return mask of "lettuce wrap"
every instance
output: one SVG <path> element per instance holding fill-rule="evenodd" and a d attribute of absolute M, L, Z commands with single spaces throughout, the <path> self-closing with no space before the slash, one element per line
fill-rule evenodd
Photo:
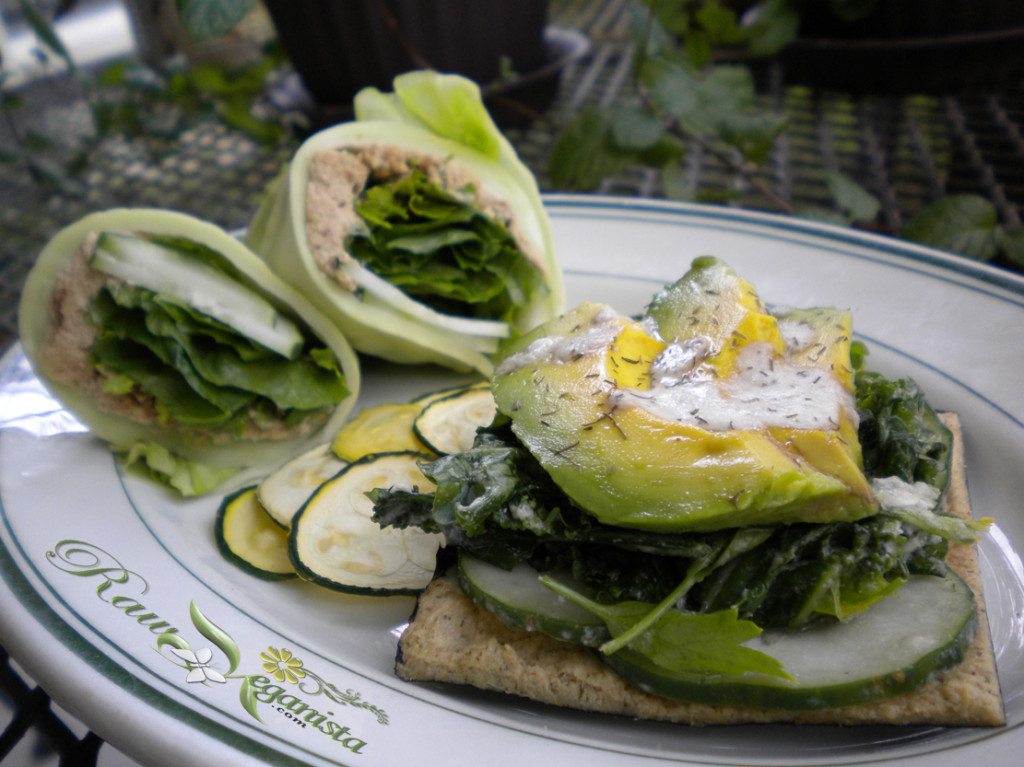
<path fill-rule="evenodd" d="M 282 281 L 240 241 L 217 226 L 178 212 L 155 209 L 115 209 L 92 214 L 63 229 L 45 246 L 27 279 L 19 309 L 19 330 L 24 353 L 41 382 L 88 428 L 135 464 L 189 496 L 208 492 L 243 469 L 272 466 L 319 440 L 327 439 L 343 422 L 354 403 L 360 384 L 358 358 L 340 331 L 293 288 Z"/>
<path fill-rule="evenodd" d="M 299 289 L 339 326 L 358 351 L 402 363 L 431 363 L 489 374 L 503 341 L 561 313 L 565 293 L 547 218 L 535 179 L 491 119 L 472 80 L 418 70 L 395 78 L 393 94 L 367 88 L 355 96 L 355 120 L 328 128 L 307 139 L 272 184 L 248 230 L 247 243 L 285 280 Z"/>

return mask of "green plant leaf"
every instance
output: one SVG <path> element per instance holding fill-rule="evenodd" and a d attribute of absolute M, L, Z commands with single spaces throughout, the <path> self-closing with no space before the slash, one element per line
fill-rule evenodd
<path fill-rule="evenodd" d="M 738 190 L 732 189 L 702 189 L 696 194 L 695 201 L 710 204 L 724 205 L 739 199 L 742 195 Z"/>
<path fill-rule="evenodd" d="M 702 123 L 715 127 L 725 121 L 752 108 L 755 104 L 756 89 L 752 74 L 747 67 L 736 65 L 720 65 L 715 67 L 699 80 L 698 93 Z"/>
<path fill-rule="evenodd" d="M 699 83 L 697 76 L 692 70 L 682 64 L 659 57 L 648 60 L 644 65 L 640 73 L 640 80 L 648 88 L 652 100 L 657 108 L 663 110 L 669 115 L 688 124 L 700 104 Z"/>
<path fill-rule="evenodd" d="M 1024 270 L 1024 227 L 1015 227 L 1011 229 L 1002 231 L 998 238 L 1000 247 L 1003 254 L 1010 263 L 1018 269 Z"/>
<path fill-rule="evenodd" d="M 791 679 L 782 664 L 767 654 L 742 646 L 742 643 L 761 635 L 761 629 L 753 622 L 739 619 L 735 608 L 701 615 L 670 611 L 656 628 L 644 633 L 629 647 L 643 654 L 662 667 L 712 675 L 727 673 L 750 672 Z"/>
<path fill-rule="evenodd" d="M 551 183 L 558 189 L 577 191 L 589 191 L 598 187 L 602 180 L 620 171 L 629 162 L 629 155 L 614 151 L 609 138 L 610 125 L 608 116 L 595 108 L 587 108 L 578 113 L 560 133 L 556 139 L 549 154 L 547 169 Z"/>
<path fill-rule="evenodd" d="M 221 119 L 226 125 L 247 135 L 251 138 L 265 145 L 271 145 L 277 142 L 284 134 L 284 128 L 280 123 L 259 119 L 252 114 L 247 101 L 241 102 L 235 99 L 231 99 L 218 106 L 217 111 Z"/>
<path fill-rule="evenodd" d="M 868 16 L 875 8 L 878 4 L 880 0 L 828 0 L 828 3 L 833 13 L 839 18 L 844 21 L 850 22 L 860 20 Z"/>
<path fill-rule="evenodd" d="M 709 33 L 702 29 L 696 29 L 685 37 L 685 50 L 690 64 L 698 71 L 703 69 L 710 63 L 714 49 L 714 41 Z"/>
<path fill-rule="evenodd" d="M 70 54 L 56 33 L 53 26 L 39 11 L 35 4 L 25 0 L 21 0 L 20 9 L 34 33 L 43 45 L 61 58 L 65 63 L 69 71 L 75 71 L 76 67 Z"/>
<path fill-rule="evenodd" d="M 208 492 L 238 471 L 233 468 L 228 468 L 182 459 L 175 456 L 166 448 L 154 442 L 138 442 L 119 452 L 123 454 L 126 466 L 135 468 L 152 477 L 173 487 L 185 497 L 199 495 Z"/>
<path fill-rule="evenodd" d="M 723 116 L 719 130 L 719 138 L 739 150 L 745 159 L 756 164 L 762 164 L 767 160 L 778 138 L 788 128 L 789 122 L 787 115 L 765 112 L 746 112 L 728 113 Z"/>
<path fill-rule="evenodd" d="M 666 132 L 658 142 L 648 148 L 636 153 L 635 159 L 639 162 L 653 168 L 661 168 L 669 163 L 678 163 L 685 153 L 687 147 L 686 142 L 678 137 Z"/>
<path fill-rule="evenodd" d="M 653 14 L 656 22 L 664 32 L 678 36 L 683 36 L 690 30 L 691 26 L 689 8 L 695 0 L 679 0 L 675 2 L 665 2 L 657 0 L 641 0 L 649 8 L 648 12 Z"/>
<path fill-rule="evenodd" d="M 841 172 L 826 172 L 826 183 L 833 198 L 837 204 L 849 217 L 852 221 L 867 222 L 874 219 L 881 207 L 880 201 L 873 195 L 848 176 Z"/>
<path fill-rule="evenodd" d="M 742 646 L 743 642 L 760 635 L 761 629 L 753 622 L 739 619 L 735 608 L 706 614 L 685 613 L 675 609 L 660 611 L 653 605 L 644 602 L 628 601 L 612 605 L 605 605 L 589 599 L 551 578 L 542 575 L 541 582 L 562 596 L 592 612 L 603 620 L 614 638 L 632 635 L 634 627 L 650 624 L 628 640 L 625 646 L 644 655 L 658 665 L 678 673 L 723 674 L 757 673 L 791 679 L 780 662 L 764 653 Z M 652 608 L 659 614 L 651 621 Z"/>
<path fill-rule="evenodd" d="M 713 45 L 727 45 L 739 43 L 743 40 L 744 36 L 738 23 L 736 12 L 721 0 L 705 0 L 695 14 L 695 17 Z"/>
<path fill-rule="evenodd" d="M 491 218 L 460 190 L 446 190 L 415 169 L 410 176 L 370 186 L 356 201 L 355 207 L 365 230 L 349 236 L 347 246 L 352 255 L 368 269 L 425 303 L 449 314 L 510 320 L 517 309 L 526 305 L 539 288 L 537 272 L 522 255 L 503 221 Z"/>
<path fill-rule="evenodd" d="M 0 108 L 7 112 L 11 112 L 24 108 L 24 100 L 20 95 L 13 92 L 5 91 L 0 91 Z"/>
<path fill-rule="evenodd" d="M 929 246 L 959 254 L 980 261 L 989 261 L 999 253 L 1003 230 L 999 227 L 997 210 L 991 202 L 980 195 L 960 194 L 939 199 L 922 209 L 909 223 L 902 233 L 904 238 Z"/>
<path fill-rule="evenodd" d="M 671 199 L 689 201 L 694 200 L 695 190 L 687 178 L 683 166 L 677 161 L 671 161 L 664 164 L 661 169 L 661 177 L 664 196 Z"/>
<path fill-rule="evenodd" d="M 611 137 L 616 147 L 628 151 L 642 151 L 653 148 L 661 140 L 665 133 L 665 126 L 663 121 L 657 116 L 635 107 L 622 107 L 612 113 L 610 124 Z"/>
<path fill-rule="evenodd" d="M 797 37 L 800 20 L 800 13 L 791 0 L 764 0 L 743 15 L 742 23 L 748 34 L 747 39 L 748 50 L 755 56 L 771 56 L 776 54 Z"/>
<path fill-rule="evenodd" d="M 175 0 L 180 22 L 188 34 L 197 42 L 212 40 L 229 32 L 255 5 L 255 0 Z"/>

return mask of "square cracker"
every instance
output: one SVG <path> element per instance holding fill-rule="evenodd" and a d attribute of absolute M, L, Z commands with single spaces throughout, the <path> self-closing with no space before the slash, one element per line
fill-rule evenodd
<path fill-rule="evenodd" d="M 915 692 L 879 702 L 818 711 L 791 711 L 686 703 L 655 696 L 630 685 L 601 662 L 592 651 L 536 632 L 516 631 L 472 603 L 450 578 L 438 578 L 420 596 L 413 616 L 398 645 L 396 675 L 405 680 L 463 684 L 525 697 L 531 700 L 574 709 L 697 725 L 784 722 L 830 724 L 883 724 L 969 726 L 997 726 L 1005 723 L 1002 699 L 990 640 L 974 546 L 951 545 L 947 561 L 973 590 L 979 609 L 979 630 L 960 665 L 941 674 Z M 955 414 L 942 414 L 954 434 L 953 475 L 947 501 L 948 510 L 966 518 L 970 516 L 960 425 Z"/>

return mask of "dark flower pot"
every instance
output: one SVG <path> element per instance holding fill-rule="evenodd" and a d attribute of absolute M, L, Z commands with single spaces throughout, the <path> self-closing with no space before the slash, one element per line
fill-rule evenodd
<path fill-rule="evenodd" d="M 357 91 L 367 85 L 390 91 L 393 78 L 404 71 L 429 67 L 442 72 L 465 75 L 483 86 L 499 80 L 505 72 L 527 73 L 542 67 L 547 59 L 544 31 L 548 15 L 548 0 L 264 0 L 281 43 L 310 95 L 321 109 L 345 109 Z"/>

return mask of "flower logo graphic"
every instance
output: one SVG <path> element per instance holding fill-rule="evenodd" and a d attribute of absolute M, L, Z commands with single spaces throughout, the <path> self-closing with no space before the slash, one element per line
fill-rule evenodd
<path fill-rule="evenodd" d="M 279 649 L 268 647 L 266 651 L 260 653 L 259 657 L 263 661 L 262 668 L 278 682 L 286 681 L 293 684 L 297 684 L 299 679 L 306 676 L 302 661 L 294 657 L 292 653 L 286 649 Z"/>
<path fill-rule="evenodd" d="M 340 689 L 308 667 L 288 649 L 269 646 L 258 655 L 263 674 L 236 673 L 242 661 L 241 650 L 229 634 L 204 615 L 194 600 L 189 608 L 192 622 L 199 633 L 224 655 L 228 667 L 222 673 L 210 667 L 215 650 L 208 646 L 194 650 L 187 639 L 175 630 L 166 631 L 159 635 L 156 642 L 158 652 L 169 650 L 172 656 L 167 658 L 187 672 L 186 682 L 206 684 L 213 682 L 221 684 L 231 680 L 240 680 L 239 700 L 243 708 L 257 721 L 263 722 L 259 709 L 259 703 L 270 703 L 284 693 L 284 689 L 271 684 L 271 679 L 299 686 L 297 691 L 307 696 L 325 696 L 335 703 L 369 710 L 383 726 L 389 723 L 388 712 L 373 704 L 363 700 L 360 692 L 350 689 Z M 340 741 L 342 745 L 356 751 L 366 743 L 359 738 L 352 736 Z M 307 708 L 294 694 L 287 694 L 296 702 Z M 333 730 L 319 730 L 325 734 L 331 735 Z M 337 723 L 329 722 L 332 727 L 338 727 Z"/>
<path fill-rule="evenodd" d="M 209 666 L 213 654 L 211 649 L 206 646 L 195 651 L 178 648 L 171 648 L 171 652 L 185 662 L 186 666 L 189 670 L 186 679 L 186 683 L 199 683 L 209 681 L 220 683 L 225 683 L 227 678 Z"/>

